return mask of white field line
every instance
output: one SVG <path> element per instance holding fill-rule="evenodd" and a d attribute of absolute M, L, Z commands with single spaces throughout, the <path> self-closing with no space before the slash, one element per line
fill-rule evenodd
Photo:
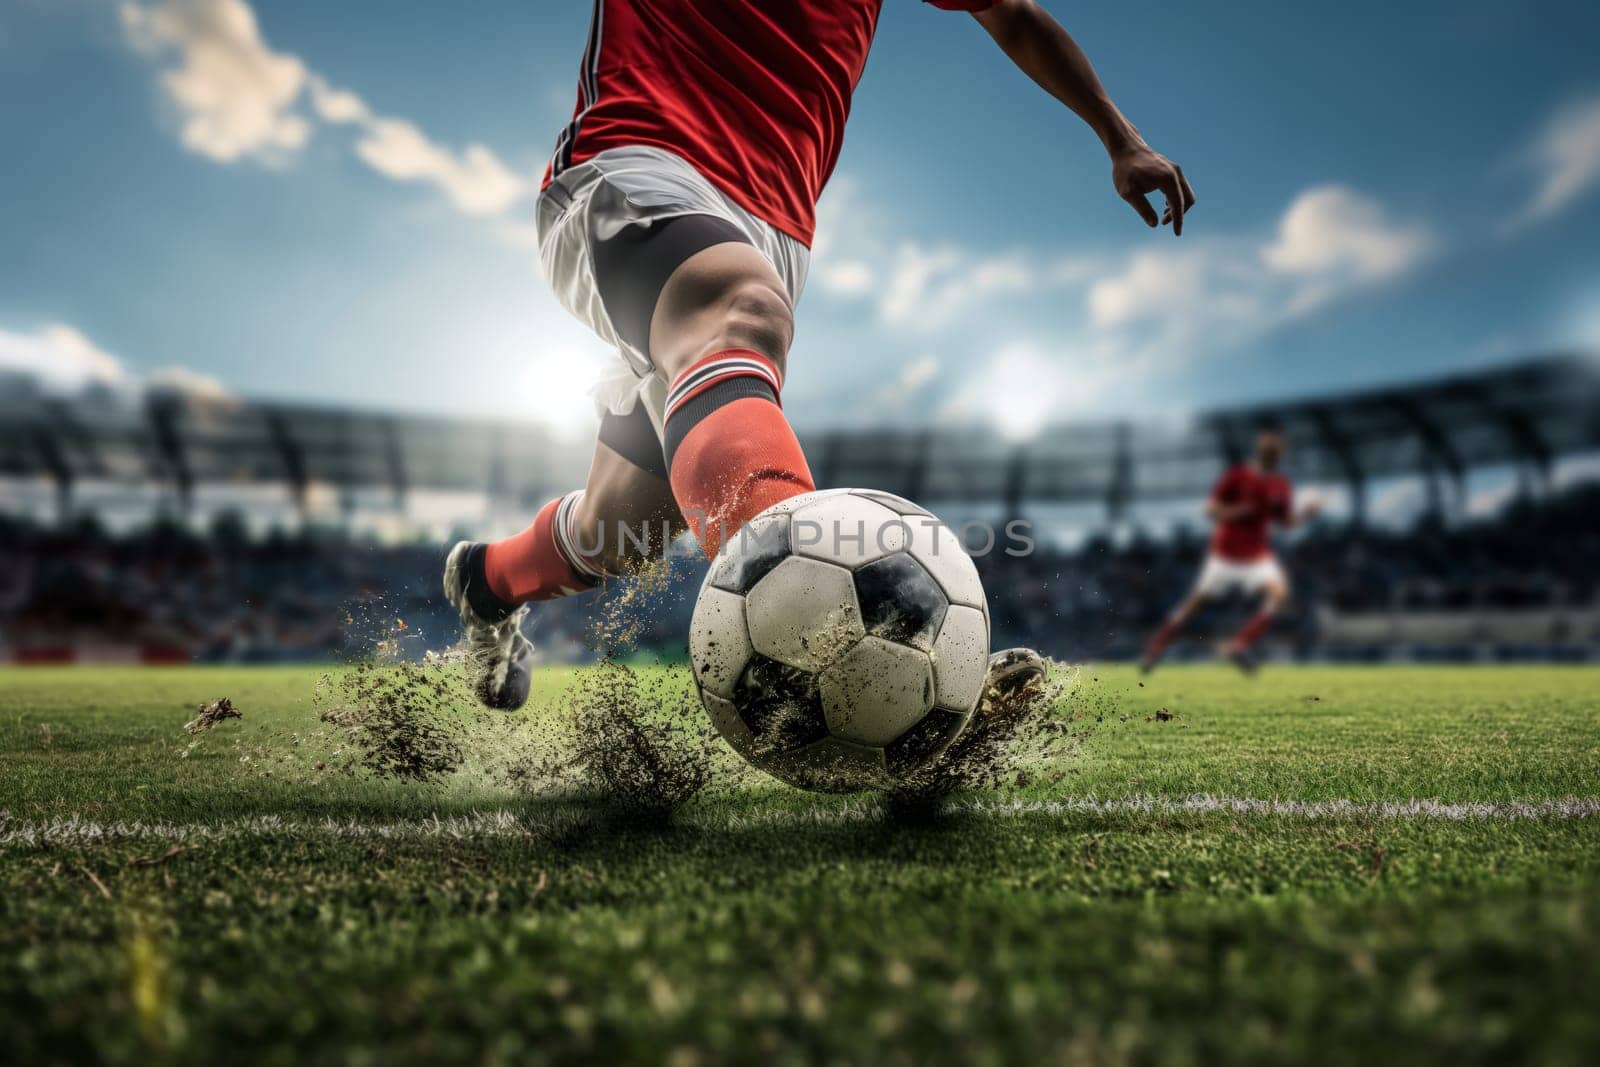
<path fill-rule="evenodd" d="M 73 816 L 41 821 L 12 820 L 0 813 L 0 848 L 66 847 L 141 841 L 195 843 L 242 838 L 321 838 L 377 840 L 475 839 L 530 836 L 572 821 L 574 808 L 546 813 L 501 809 L 392 822 L 333 819 L 309 820 L 265 816 L 209 822 L 121 821 L 104 822 Z M 1135 796 L 1105 799 L 1081 798 L 1047 801 L 967 801 L 951 804 L 947 811 L 996 817 L 1065 816 L 1088 814 L 1183 815 L 1225 814 L 1298 820 L 1375 819 L 1469 821 L 1568 820 L 1600 817 L 1600 796 L 1530 801 L 1447 802 L 1427 799 L 1381 801 L 1265 799 L 1199 794 L 1187 797 Z M 874 802 L 851 802 L 836 806 L 776 810 L 766 813 L 704 812 L 686 814 L 679 825 L 716 831 L 775 826 L 830 826 L 882 821 L 883 810 Z"/>

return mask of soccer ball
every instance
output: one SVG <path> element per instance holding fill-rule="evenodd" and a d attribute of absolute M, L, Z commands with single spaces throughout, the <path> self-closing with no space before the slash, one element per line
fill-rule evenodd
<path fill-rule="evenodd" d="M 978 571 L 955 535 L 927 510 L 891 494 L 861 488 L 804 493 L 769 508 L 728 539 L 705 578 L 692 618 L 690 648 L 694 677 L 713 724 L 734 749 L 755 766 L 793 785 L 820 791 L 849 791 L 890 786 L 932 763 L 967 725 L 979 698 L 988 666 L 989 616 Z"/>

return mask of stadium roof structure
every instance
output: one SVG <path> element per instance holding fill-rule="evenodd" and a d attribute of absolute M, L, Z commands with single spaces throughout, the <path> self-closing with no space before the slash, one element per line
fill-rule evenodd
<path fill-rule="evenodd" d="M 1542 490 L 1557 458 L 1600 449 L 1600 357 L 1582 354 L 1563 354 L 1482 371 L 1376 388 L 1205 412 L 1179 421 L 1117 421 L 1060 423 L 1019 444 L 965 430 L 834 432 L 807 440 L 820 485 L 874 485 L 922 502 L 1002 500 L 1013 515 L 1029 503 L 1101 505 L 1112 520 L 1123 517 L 1134 500 L 1193 499 L 1206 495 L 1222 467 L 1246 456 L 1256 430 L 1270 424 L 1281 428 L 1289 441 L 1291 471 L 1300 481 L 1348 487 L 1353 521 L 1363 522 L 1368 488 L 1378 479 L 1424 476 L 1433 512 L 1463 503 L 1468 471 L 1493 466 L 1514 466 L 1527 489 Z"/>
<path fill-rule="evenodd" d="M 1255 428 L 1268 422 L 1282 426 L 1290 441 L 1293 471 L 1302 482 L 1348 485 L 1354 519 L 1361 522 L 1369 484 L 1386 477 L 1423 475 L 1435 509 L 1461 499 L 1468 470 L 1512 465 L 1537 490 L 1558 457 L 1600 449 L 1600 359 L 1570 354 L 1427 381 L 1203 413 L 1180 421 L 1115 421 L 1060 423 L 1019 444 L 969 426 L 802 433 L 820 485 L 868 485 L 924 502 L 995 502 L 1019 515 L 1026 504 L 1088 505 L 1120 519 L 1135 500 L 1194 498 L 1205 494 L 1222 464 L 1244 455 Z M 555 438 L 537 425 L 507 420 L 432 417 L 240 400 L 159 390 L 134 395 L 93 392 L 71 399 L 49 397 L 24 378 L 0 379 L 0 478 L 47 479 L 66 509 L 76 485 L 93 481 L 160 485 L 182 510 L 202 485 L 276 485 L 304 509 L 313 487 L 331 487 L 345 502 L 375 491 L 399 511 L 415 491 L 468 492 L 524 508 L 582 480 L 589 450 Z"/>

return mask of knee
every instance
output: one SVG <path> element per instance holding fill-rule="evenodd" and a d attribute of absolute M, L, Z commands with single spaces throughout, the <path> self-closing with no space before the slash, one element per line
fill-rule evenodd
<path fill-rule="evenodd" d="M 720 312 L 720 335 L 713 343 L 713 351 L 734 348 L 751 349 L 772 360 L 782 368 L 793 337 L 794 323 L 792 307 L 786 294 L 764 280 L 744 280 L 728 286 L 719 296 Z"/>
<path fill-rule="evenodd" d="M 633 573 L 641 564 L 664 557 L 673 538 L 683 531 L 683 523 L 675 508 L 657 508 L 641 514 L 632 501 L 608 499 L 607 494 L 590 489 L 580 501 L 573 515 L 579 550 L 592 559 L 608 574 L 621 575 Z"/>

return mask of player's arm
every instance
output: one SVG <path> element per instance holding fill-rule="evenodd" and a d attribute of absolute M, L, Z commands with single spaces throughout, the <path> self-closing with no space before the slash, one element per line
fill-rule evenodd
<path fill-rule="evenodd" d="M 1214 495 L 1207 499 L 1205 511 L 1208 518 L 1214 522 L 1222 523 L 1234 521 L 1245 518 L 1250 514 L 1252 508 L 1249 503 L 1227 501 L 1218 496 Z"/>
<path fill-rule="evenodd" d="M 1113 182 L 1118 194 L 1152 227 L 1170 222 L 1176 235 L 1182 232 L 1184 212 L 1195 204 L 1195 196 L 1180 167 L 1151 149 L 1114 104 L 1083 51 L 1065 29 L 1034 0 L 1003 0 L 974 15 L 1019 69 L 1087 122 L 1101 139 L 1111 157 Z M 1160 191 L 1166 198 L 1166 210 L 1159 218 L 1146 196 Z"/>
<path fill-rule="evenodd" d="M 1312 495 L 1305 498 L 1297 512 L 1291 504 L 1286 506 L 1280 523 L 1284 529 L 1291 530 L 1311 521 L 1321 513 L 1322 505 L 1319 497 Z"/>

